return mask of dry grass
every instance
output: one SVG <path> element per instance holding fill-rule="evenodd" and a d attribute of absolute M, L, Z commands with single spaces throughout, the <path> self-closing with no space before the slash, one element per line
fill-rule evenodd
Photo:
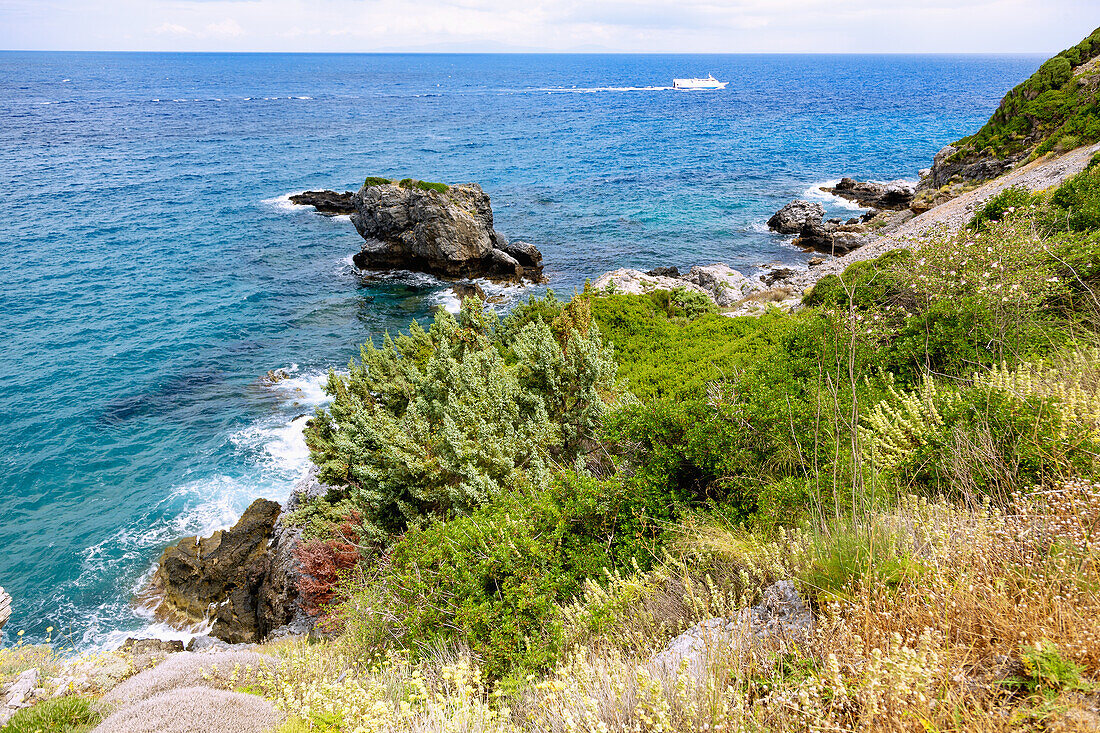
<path fill-rule="evenodd" d="M 763 539 L 706 525 L 685 527 L 683 541 L 658 572 L 611 576 L 566 611 L 575 645 L 553 673 L 504 695 L 480 678 L 476 662 L 458 650 L 440 653 L 432 662 L 413 664 L 397 656 L 375 661 L 356 660 L 340 644 L 288 647 L 261 686 L 294 721 L 286 730 L 321 730 L 338 718 L 343 730 L 389 731 L 611 731 L 961 731 L 1084 730 L 1100 722 L 1095 682 L 1100 674 L 1100 485 L 1073 483 L 1014 497 L 1006 509 L 970 508 L 909 498 L 895 509 L 867 514 L 843 531 L 825 526 Z M 893 538 L 891 557 L 904 559 L 910 572 L 891 576 L 876 558 L 884 549 L 863 546 L 866 567 L 848 566 L 833 581 L 844 593 L 825 593 L 802 585 L 819 602 L 819 623 L 809 643 L 780 657 L 763 649 L 716 657 L 701 680 L 686 671 L 671 675 L 650 665 L 649 657 L 668 637 L 703 616 L 725 614 L 753 601 L 760 585 L 782 575 L 806 578 L 830 572 L 822 548 L 845 551 L 845 544 L 874 543 L 884 530 Z"/>

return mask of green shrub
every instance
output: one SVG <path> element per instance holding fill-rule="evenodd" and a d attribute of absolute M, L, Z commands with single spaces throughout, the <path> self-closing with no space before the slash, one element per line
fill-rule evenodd
<path fill-rule="evenodd" d="M 1062 183 L 1051 196 L 1051 204 L 1054 209 L 1054 222 L 1058 227 L 1071 231 L 1086 231 L 1100 229 L 1100 167 L 1095 158 L 1085 170 Z"/>
<path fill-rule="evenodd" d="M 605 569 L 627 566 L 636 557 L 644 565 L 654 554 L 662 528 L 647 504 L 618 481 L 603 481 L 566 471 L 547 489 L 499 496 L 495 502 L 464 516 L 408 532 L 395 544 L 384 568 L 353 597 L 346 611 L 351 637 L 368 650 L 395 641 L 416 652 L 457 643 L 467 646 L 484 662 L 484 669 L 494 678 L 547 669 L 556 662 L 561 643 L 561 604 L 581 590 L 585 578 L 600 577 Z"/>
<path fill-rule="evenodd" d="M 612 356 L 591 321 L 586 299 L 580 297 L 561 309 L 553 325 L 539 318 L 524 322 L 511 319 L 505 327 L 475 299 L 466 299 L 457 319 L 441 308 L 427 331 L 414 322 L 406 334 L 385 338 L 380 348 L 366 343 L 344 376 L 331 371 L 325 390 L 334 399 L 307 425 L 306 438 L 321 481 L 349 490 L 352 503 L 363 514 L 366 536 L 376 541 L 424 521 L 468 513 L 506 487 L 546 484 L 554 461 L 569 464 L 593 446 L 600 419 L 620 394 Z"/>
<path fill-rule="evenodd" d="M 1050 645 L 1037 644 L 1033 646 L 1025 646 L 1021 649 L 1020 660 L 1023 674 L 1007 679 L 1006 685 L 1023 691 L 1029 694 L 1044 693 L 1057 693 L 1064 690 L 1087 689 L 1083 684 L 1081 667 L 1071 660 L 1065 659 L 1057 649 Z"/>
<path fill-rule="evenodd" d="M 1023 209 L 1036 201 L 1040 197 L 1034 196 L 1023 186 L 1012 186 L 991 197 L 970 221 L 969 226 L 976 229 L 984 229 L 990 221 L 999 221 L 1008 213 L 1012 213 L 1019 209 Z"/>
<path fill-rule="evenodd" d="M 826 602 L 849 599 L 852 593 L 865 583 L 894 588 L 903 582 L 917 579 L 924 570 L 892 530 L 878 523 L 865 524 L 849 518 L 833 522 L 822 532 L 815 535 L 811 548 L 809 561 L 800 579 L 809 590 L 809 596 L 820 605 Z"/>
<path fill-rule="evenodd" d="M 907 285 L 901 273 L 912 269 L 913 255 L 908 249 L 899 249 L 888 252 L 876 259 L 857 262 L 847 267 L 840 276 L 832 274 L 822 277 L 803 299 L 804 305 L 847 309 L 850 305 L 858 309 L 864 309 L 895 303 L 911 304 L 915 297 L 912 288 Z"/>
<path fill-rule="evenodd" d="M 370 176 L 365 179 L 364 185 L 368 187 L 382 185 L 391 184 L 394 182 L 388 178 Z"/>
<path fill-rule="evenodd" d="M 0 733 L 82 733 L 89 730 L 102 719 L 90 700 L 77 696 L 64 696 L 43 701 L 30 707 L 18 710 L 6 724 L 0 728 Z"/>
<path fill-rule="evenodd" d="M 676 300 L 676 295 L 667 291 L 659 291 L 646 295 L 612 295 L 593 298 L 591 306 L 593 316 L 605 338 L 614 348 L 621 378 L 625 379 L 631 392 L 639 398 L 700 396 L 705 393 L 707 383 L 733 375 L 752 362 L 757 355 L 780 337 L 786 323 L 783 317 L 771 314 L 756 318 L 730 318 L 709 313 L 689 318 L 686 313 L 699 311 Z"/>
<path fill-rule="evenodd" d="M 413 188 L 426 191 L 435 191 L 443 194 L 449 190 L 449 186 L 443 183 L 422 181 L 417 179 L 406 178 L 400 180 L 397 185 L 403 188 L 412 189 Z"/>

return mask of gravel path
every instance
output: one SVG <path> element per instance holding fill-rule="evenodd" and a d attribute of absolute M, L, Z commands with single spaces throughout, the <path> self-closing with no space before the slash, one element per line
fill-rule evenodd
<path fill-rule="evenodd" d="M 825 275 L 839 273 L 854 262 L 875 258 L 888 251 L 902 247 L 918 248 L 922 240 L 937 231 L 954 231 L 965 225 L 977 209 L 993 196 L 1010 186 L 1021 185 L 1033 191 L 1041 190 L 1057 185 L 1084 169 L 1093 156 L 1100 151 L 1100 143 L 1081 147 L 1055 158 L 1040 159 L 1013 170 L 977 188 L 908 221 L 886 235 L 874 237 L 866 245 L 844 256 L 833 259 L 790 280 L 792 286 L 806 288 Z"/>

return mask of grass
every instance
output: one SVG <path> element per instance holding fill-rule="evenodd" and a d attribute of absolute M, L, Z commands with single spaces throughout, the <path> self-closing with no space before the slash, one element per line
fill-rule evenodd
<path fill-rule="evenodd" d="M 7 724 L 0 728 L 0 733 L 84 733 L 89 730 L 101 720 L 101 716 L 95 709 L 92 701 L 86 698 L 75 696 L 66 696 L 43 701 L 31 707 L 18 710 Z"/>

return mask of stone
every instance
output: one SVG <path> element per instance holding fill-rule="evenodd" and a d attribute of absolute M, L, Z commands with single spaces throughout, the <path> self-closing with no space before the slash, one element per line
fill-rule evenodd
<path fill-rule="evenodd" d="M 291 376 L 287 370 L 280 368 L 276 369 L 270 370 L 260 379 L 261 383 L 268 385 L 272 385 L 290 378 Z"/>
<path fill-rule="evenodd" d="M 11 596 L 0 586 L 0 629 L 1 631 L 11 616 L 11 604 L 12 600 Z"/>
<path fill-rule="evenodd" d="M 808 261 L 808 266 L 817 266 L 821 265 L 825 263 L 825 258 L 818 256 L 813 256 Z"/>
<path fill-rule="evenodd" d="M 749 280 L 742 273 L 723 264 L 714 264 L 706 266 L 696 266 L 692 267 L 685 279 L 709 294 L 719 307 L 727 307 L 742 299 L 751 288 Z"/>
<path fill-rule="evenodd" d="M 354 193 L 350 191 L 340 193 L 328 190 L 320 190 L 316 191 L 306 191 L 289 197 L 291 203 L 298 205 L 307 205 L 312 206 L 321 214 L 332 216 L 353 214 L 356 210 L 352 201 Z"/>
<path fill-rule="evenodd" d="M 783 207 L 768 220 L 767 224 L 772 230 L 785 234 L 797 234 L 807 222 L 820 222 L 824 216 L 825 211 L 823 206 L 819 203 L 802 200 L 794 200 Z"/>
<path fill-rule="evenodd" d="M 855 202 L 862 206 L 890 210 L 900 210 L 908 208 L 915 194 L 914 187 L 902 181 L 898 181 L 887 183 L 869 182 L 860 182 L 846 176 L 840 180 L 835 187 L 821 187 L 823 191 Z"/>
<path fill-rule="evenodd" d="M 453 284 L 451 289 L 454 294 L 460 301 L 464 301 L 466 298 L 475 297 L 483 302 L 486 302 L 486 295 L 482 288 L 477 283 L 471 282 L 461 282 Z"/>
<path fill-rule="evenodd" d="M 927 174 L 923 175 L 917 190 L 938 189 L 952 182 L 976 182 L 995 178 L 1014 166 L 1016 159 L 985 158 L 973 155 L 956 156 L 958 149 L 952 145 L 947 145 L 935 154 L 932 165 Z"/>
<path fill-rule="evenodd" d="M 761 276 L 762 282 L 767 286 L 771 287 L 777 282 L 788 278 L 796 274 L 796 271 L 790 268 L 780 267 L 769 270 Z"/>
<path fill-rule="evenodd" d="M 659 275 L 649 275 L 637 270 L 626 268 L 622 268 L 601 275 L 593 284 L 593 288 L 598 291 L 604 291 L 609 290 L 615 293 L 626 294 L 642 294 L 657 290 L 673 290 L 677 288 L 681 288 L 710 295 L 705 289 L 687 280 Z"/>
<path fill-rule="evenodd" d="M 212 634 L 232 643 L 259 641 L 261 631 L 257 619 L 256 599 L 265 574 L 270 571 L 268 544 L 281 511 L 279 503 L 263 499 L 256 499 L 232 528 L 218 531 L 208 538 L 188 537 L 167 548 L 163 553 L 152 584 L 164 594 L 159 611 L 162 615 L 191 622 L 205 621 L 212 615 L 215 620 Z"/>
<path fill-rule="evenodd" d="M 790 644 L 805 641 L 814 629 L 814 618 L 812 612 L 791 581 L 780 581 L 769 586 L 764 590 L 760 604 L 741 610 L 736 616 L 728 618 L 719 617 L 702 621 L 672 640 L 664 650 L 654 655 L 650 662 L 651 668 L 667 675 L 677 675 L 682 668 L 696 680 L 702 679 L 709 664 L 722 657 L 740 655 L 754 648 L 783 652 Z"/>
<path fill-rule="evenodd" d="M 390 183 L 363 186 L 352 198 L 355 210 L 351 218 L 365 245 L 353 258 L 354 265 L 363 270 L 413 270 L 448 278 L 466 278 L 483 277 L 505 281 L 542 281 L 542 256 L 534 246 L 523 242 L 510 243 L 494 229 L 489 196 L 474 183 L 451 186 L 445 191 L 421 188 L 413 181 L 409 186 Z"/>
<path fill-rule="evenodd" d="M 677 266 L 665 267 L 661 267 L 657 267 L 650 270 L 645 273 L 646 275 L 653 276 L 676 278 L 682 277 Z"/>
<path fill-rule="evenodd" d="M 129 654 L 134 670 L 139 671 L 154 666 L 164 660 L 170 654 L 184 651 L 184 644 L 181 640 L 137 639 L 132 637 L 127 639 L 118 651 Z"/>
<path fill-rule="evenodd" d="M 869 230 L 862 224 L 853 225 L 830 222 L 807 223 L 802 229 L 798 238 L 794 239 L 794 245 L 832 255 L 847 253 L 865 244 L 867 240 L 866 236 Z"/>

